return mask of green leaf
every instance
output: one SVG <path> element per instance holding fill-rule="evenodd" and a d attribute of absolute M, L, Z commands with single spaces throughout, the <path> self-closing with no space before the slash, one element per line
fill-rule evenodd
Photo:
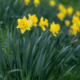
<path fill-rule="evenodd" d="M 73 66 L 64 73 L 64 74 L 61 78 L 61 79 L 64 78 L 68 73 L 69 75 L 69 72 L 77 65 L 75 65 Z"/>
<path fill-rule="evenodd" d="M 0 78 L 3 79 L 3 77 L 4 76 L 0 75 Z"/>
<path fill-rule="evenodd" d="M 22 70 L 18 69 L 13 69 L 15 70 L 11 70 L 6 73 L 8 73 L 19 72 Z"/>

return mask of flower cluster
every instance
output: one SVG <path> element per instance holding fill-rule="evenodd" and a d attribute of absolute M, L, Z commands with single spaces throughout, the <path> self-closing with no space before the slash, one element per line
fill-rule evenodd
<path fill-rule="evenodd" d="M 33 2 L 36 8 L 40 3 L 40 0 L 34 0 Z M 49 6 L 53 6 L 52 7 L 56 5 L 54 4 L 56 4 L 54 0 L 50 0 L 49 4 L 51 5 Z M 30 2 L 30 0 L 24 0 L 24 1 L 27 6 Z"/>
<path fill-rule="evenodd" d="M 68 9 L 66 9 L 61 3 L 58 8 L 60 12 L 57 14 L 57 16 L 62 22 L 64 18 L 65 18 L 66 14 L 71 15 L 73 12 L 73 8 L 72 7 L 68 7 Z"/>
<path fill-rule="evenodd" d="M 65 8 L 64 5 L 60 4 L 58 8 L 59 12 L 57 15 L 57 16 L 62 22 L 64 20 L 66 26 L 69 27 L 70 25 L 69 33 L 73 35 L 76 35 L 80 30 L 80 11 L 76 11 L 76 13 L 74 16 L 73 14 L 72 21 L 67 20 L 69 19 L 65 20 L 64 19 L 66 16 L 67 15 L 71 16 L 73 13 L 73 8 L 71 7 Z M 42 17 L 41 16 L 40 21 L 38 20 L 38 16 L 37 18 L 36 14 L 32 15 L 28 14 L 28 20 L 24 15 L 23 19 L 18 19 L 18 24 L 17 28 L 20 28 L 21 30 L 22 35 L 26 30 L 31 30 L 31 27 L 36 26 L 34 27 L 40 26 L 44 32 L 46 30 L 47 29 L 45 28 L 49 26 L 48 19 L 44 19 L 44 17 Z M 55 36 L 58 36 L 55 34 L 58 34 L 60 30 L 60 25 L 59 24 L 55 24 L 55 22 L 51 23 L 49 32 L 53 32 L 51 33 Z M 34 2 L 33 2 L 36 7 L 40 4 L 40 0 L 34 0 Z M 51 6 L 55 6 L 55 1 L 54 0 L 50 0 L 49 5 Z M 30 2 L 30 0 L 25 0 L 25 4 L 28 5 Z M 38 23 L 37 25 L 38 22 L 39 21 L 39 25 Z"/>
<path fill-rule="evenodd" d="M 38 21 L 38 19 L 36 15 L 35 14 L 33 15 L 28 14 L 28 20 L 24 15 L 23 19 L 18 19 L 18 26 L 15 28 L 20 28 L 22 34 L 27 30 L 31 30 L 31 27 L 35 26 L 35 28 L 36 28 Z M 55 24 L 54 21 L 50 26 L 50 30 L 48 31 L 53 32 L 51 33 L 55 36 L 58 36 L 55 34 L 58 34 L 60 30 L 60 25 L 59 24 Z M 42 29 L 44 32 L 46 30 L 45 26 L 48 27 L 49 26 L 48 19 L 44 19 L 42 16 L 40 19 L 39 25 Z"/>
<path fill-rule="evenodd" d="M 34 5 L 37 7 L 40 3 L 40 1 L 38 0 L 34 0 Z M 30 2 L 30 0 L 24 0 L 24 1 L 27 6 Z"/>
<path fill-rule="evenodd" d="M 69 33 L 73 35 L 76 35 L 80 30 L 80 17 L 79 19 L 80 15 L 80 11 L 76 11 L 76 13 L 77 14 L 73 15 L 72 20 L 72 25 L 70 27 Z M 57 15 L 58 18 L 62 21 L 63 21 L 66 15 L 70 15 L 68 16 L 72 15 L 73 11 L 73 8 L 72 7 L 68 7 L 67 10 L 61 3 L 58 8 L 59 12 L 60 11 Z M 65 20 L 65 25 L 68 27 L 71 23 L 69 20 Z"/>
<path fill-rule="evenodd" d="M 24 15 L 23 19 L 18 19 L 18 26 L 15 28 L 20 28 L 21 30 L 22 35 L 26 30 L 31 30 L 32 25 L 33 26 L 36 26 L 38 21 L 38 17 L 37 19 L 36 15 L 32 15 L 32 17 L 29 13 L 28 15 L 29 19 L 27 21 L 27 19 Z"/>
<path fill-rule="evenodd" d="M 74 15 L 72 19 L 72 23 L 71 27 L 70 27 L 72 31 L 72 35 L 76 35 L 78 31 L 79 33 L 80 29 L 80 20 L 79 15 Z"/>

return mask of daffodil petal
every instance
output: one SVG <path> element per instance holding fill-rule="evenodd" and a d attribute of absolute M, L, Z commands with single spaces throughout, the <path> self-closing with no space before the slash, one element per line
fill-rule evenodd
<path fill-rule="evenodd" d="M 25 28 L 21 28 L 21 32 L 22 34 L 27 30 Z"/>
<path fill-rule="evenodd" d="M 41 26 L 43 31 L 45 31 L 45 27 L 43 26 Z"/>

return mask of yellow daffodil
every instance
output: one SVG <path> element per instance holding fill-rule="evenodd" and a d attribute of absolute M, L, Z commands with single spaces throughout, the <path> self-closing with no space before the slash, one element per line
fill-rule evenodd
<path fill-rule="evenodd" d="M 69 20 L 65 20 L 65 25 L 68 27 L 70 25 L 70 21 Z"/>
<path fill-rule="evenodd" d="M 80 27 L 80 19 L 78 22 L 78 26 Z"/>
<path fill-rule="evenodd" d="M 61 4 L 60 4 L 58 9 L 60 10 L 58 11 L 64 12 L 62 13 L 67 14 L 67 9 Z"/>
<path fill-rule="evenodd" d="M 39 24 L 43 31 L 45 31 L 45 25 L 47 28 L 49 24 L 47 19 L 43 20 L 45 19 L 42 17 L 41 18 Z"/>
<path fill-rule="evenodd" d="M 67 12 L 70 16 L 73 12 L 73 9 L 74 8 L 70 7 L 67 9 Z"/>
<path fill-rule="evenodd" d="M 80 16 L 80 11 L 76 11 L 76 15 L 79 16 Z"/>
<path fill-rule="evenodd" d="M 36 26 L 38 21 L 38 17 L 37 19 L 36 15 L 32 15 L 32 17 L 29 13 L 28 16 L 30 21 L 31 20 L 32 22 L 32 26 Z"/>
<path fill-rule="evenodd" d="M 55 6 L 55 1 L 51 0 L 50 1 L 50 6 Z"/>
<path fill-rule="evenodd" d="M 25 16 L 24 15 L 23 19 L 18 19 L 18 26 L 15 28 L 20 28 L 21 30 L 22 35 L 26 30 L 30 30 L 30 29 L 32 25 L 32 21 L 31 20 L 27 20 Z"/>
<path fill-rule="evenodd" d="M 71 27 L 72 31 L 72 35 L 76 35 L 79 30 L 79 26 L 78 28 L 77 24 L 73 24 Z"/>
<path fill-rule="evenodd" d="M 65 17 L 65 14 L 62 12 L 61 12 L 57 14 L 57 16 L 62 22 Z"/>
<path fill-rule="evenodd" d="M 72 21 L 73 25 L 74 24 L 79 22 L 79 17 L 74 15 Z"/>
<path fill-rule="evenodd" d="M 40 1 L 38 0 L 34 0 L 34 5 L 37 7 L 40 3 Z"/>
<path fill-rule="evenodd" d="M 66 8 L 63 8 L 61 11 L 65 14 L 67 14 L 67 12 Z"/>
<path fill-rule="evenodd" d="M 58 8 L 61 12 L 65 7 L 61 4 L 60 4 Z"/>
<path fill-rule="evenodd" d="M 30 0 L 24 0 L 26 5 L 28 5 L 30 2 Z"/>
<path fill-rule="evenodd" d="M 55 34 L 58 34 L 60 30 L 60 25 L 59 24 L 55 24 L 54 21 L 50 26 L 50 30 L 48 31 L 53 32 L 51 33 L 55 36 L 58 36 Z"/>

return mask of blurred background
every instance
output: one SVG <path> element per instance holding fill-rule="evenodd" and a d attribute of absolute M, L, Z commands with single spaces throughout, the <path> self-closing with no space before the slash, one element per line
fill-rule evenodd
<path fill-rule="evenodd" d="M 61 4 L 60 3 L 66 6 L 67 8 L 67 6 L 71 6 L 75 9 L 73 10 L 80 10 L 80 0 L 55 0 L 57 4 Z M 49 2 L 49 0 L 44 0 L 44 3 L 45 2 Z M 43 1 L 43 0 L 42 0 L 42 1 Z"/>

